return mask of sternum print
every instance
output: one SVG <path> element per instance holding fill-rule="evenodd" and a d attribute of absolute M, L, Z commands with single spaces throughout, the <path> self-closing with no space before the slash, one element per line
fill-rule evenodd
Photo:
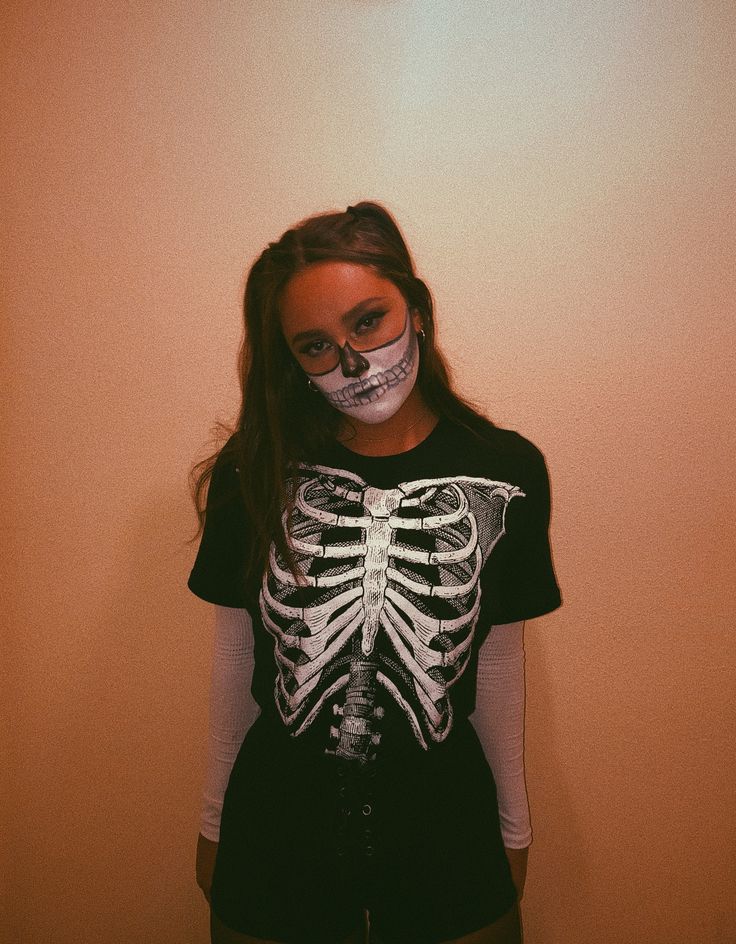
<path fill-rule="evenodd" d="M 362 651 L 365 656 L 371 655 L 380 624 L 380 618 L 383 607 L 387 581 L 388 551 L 392 541 L 393 529 L 389 522 L 390 515 L 398 506 L 403 496 L 399 490 L 383 490 L 367 487 L 364 494 L 365 509 L 371 517 L 366 532 L 366 554 L 364 559 L 365 573 L 363 584 L 363 598 L 365 610 L 365 620 L 362 632 Z"/>

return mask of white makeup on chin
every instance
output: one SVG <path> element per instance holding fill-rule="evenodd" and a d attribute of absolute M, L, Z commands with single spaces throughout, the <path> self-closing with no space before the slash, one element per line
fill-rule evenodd
<path fill-rule="evenodd" d="M 360 356 L 369 362 L 369 370 L 358 378 L 345 377 L 340 363 L 329 372 L 317 375 L 308 374 L 312 382 L 336 409 L 367 424 L 377 424 L 385 421 L 395 414 L 407 399 L 415 384 L 418 373 L 419 353 L 417 336 L 407 308 L 405 327 L 401 335 L 393 341 L 371 351 L 360 352 Z"/>

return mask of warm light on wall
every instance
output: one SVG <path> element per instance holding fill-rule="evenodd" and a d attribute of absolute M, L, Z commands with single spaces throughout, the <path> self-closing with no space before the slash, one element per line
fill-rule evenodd
<path fill-rule="evenodd" d="M 10 4 L 4 7 L 4 294 L 7 322 L 5 512 L 10 657 L 7 690 L 16 717 L 9 735 L 9 930 L 14 941 L 206 941 L 206 916 L 192 880 L 206 714 L 209 614 L 185 590 L 194 524 L 185 478 L 215 419 L 232 416 L 237 405 L 236 362 L 243 272 L 266 243 L 303 215 L 372 197 L 394 209 L 436 298 L 440 337 L 463 388 L 499 422 L 532 437 L 548 456 L 554 493 L 553 538 L 565 608 L 527 632 L 529 783 L 536 834 L 524 914 L 529 944 L 727 942 L 734 920 L 729 850 L 732 706 L 733 521 L 734 173 L 734 9 L 693 0 L 601 3 L 257 2 L 225 5 Z"/>

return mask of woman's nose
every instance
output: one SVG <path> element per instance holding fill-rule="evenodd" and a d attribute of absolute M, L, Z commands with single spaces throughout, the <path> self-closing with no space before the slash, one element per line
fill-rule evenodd
<path fill-rule="evenodd" d="M 360 353 L 356 351 L 346 342 L 344 346 L 340 349 L 340 362 L 344 376 L 349 377 L 357 377 L 366 372 L 369 368 L 369 362 Z"/>

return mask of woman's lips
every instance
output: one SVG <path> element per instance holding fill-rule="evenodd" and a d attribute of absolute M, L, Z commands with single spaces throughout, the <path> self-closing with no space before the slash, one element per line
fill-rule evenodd
<path fill-rule="evenodd" d="M 380 383 L 376 383 L 352 395 L 355 400 L 367 398 L 371 395 L 383 385 Z"/>

